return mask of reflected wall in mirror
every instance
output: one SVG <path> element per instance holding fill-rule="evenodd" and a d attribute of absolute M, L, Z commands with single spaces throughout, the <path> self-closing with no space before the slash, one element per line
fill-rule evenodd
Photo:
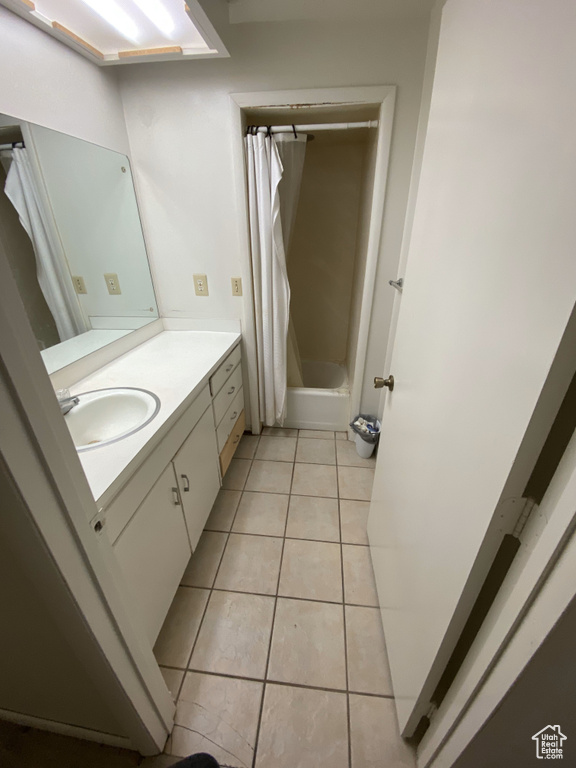
<path fill-rule="evenodd" d="M 7 255 L 41 353 L 49 374 L 158 318 L 157 309 L 128 157 L 77 138 L 5 115 L 0 115 L 0 240 Z"/>

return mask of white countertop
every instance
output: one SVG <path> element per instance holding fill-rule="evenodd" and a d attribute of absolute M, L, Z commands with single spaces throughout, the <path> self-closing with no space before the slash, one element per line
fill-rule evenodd
<path fill-rule="evenodd" d="M 240 334 L 227 332 L 181 331 L 164 331 L 75 384 L 70 390 L 73 395 L 92 390 L 114 387 L 137 387 L 149 390 L 156 394 L 161 402 L 159 413 L 148 425 L 136 433 L 117 442 L 95 448 L 78 454 L 94 497 L 98 503 L 106 493 L 106 502 L 120 488 L 149 452 L 147 444 L 154 436 L 161 437 L 167 432 L 206 384 L 209 378 L 226 355 L 240 341 Z"/>

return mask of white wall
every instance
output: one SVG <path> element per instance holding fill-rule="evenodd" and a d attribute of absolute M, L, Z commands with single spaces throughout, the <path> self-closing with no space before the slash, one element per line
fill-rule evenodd
<path fill-rule="evenodd" d="M 394 266 L 398 260 L 412 161 L 426 49 L 427 25 L 403 26 L 357 22 L 340 23 L 323 21 L 232 25 L 227 42 L 231 59 L 122 67 L 120 78 L 136 181 L 145 221 L 149 252 L 158 293 L 161 314 L 170 317 L 213 318 L 241 318 L 242 300 L 231 296 L 230 277 L 240 274 L 238 253 L 239 219 L 244 212 L 237 209 L 233 185 L 230 93 L 335 86 L 395 84 L 399 86 L 382 246 L 386 268 L 379 270 L 375 299 L 384 326 L 390 315 L 393 297 L 386 280 L 396 276 Z M 387 329 L 382 327 L 369 348 L 367 369 L 371 375 L 382 375 Z M 191 278 L 194 273 L 207 273 L 211 296 L 195 297 Z"/>
<path fill-rule="evenodd" d="M 56 40 L 4 8 L 0 6 L 0 112 L 70 134 L 124 153 L 129 150 L 115 70 L 99 68 Z"/>

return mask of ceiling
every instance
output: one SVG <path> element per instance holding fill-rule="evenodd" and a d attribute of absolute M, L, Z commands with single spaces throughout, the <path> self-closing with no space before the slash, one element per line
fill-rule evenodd
<path fill-rule="evenodd" d="M 336 20 L 415 21 L 427 19 L 437 0 L 229 0 L 230 23 L 275 22 L 305 20 Z"/>

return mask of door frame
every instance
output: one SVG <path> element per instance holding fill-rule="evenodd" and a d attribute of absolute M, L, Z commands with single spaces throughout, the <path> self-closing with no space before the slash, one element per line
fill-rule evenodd
<path fill-rule="evenodd" d="M 30 574 L 33 584 L 52 611 L 95 680 L 95 684 L 125 733 L 125 737 L 116 737 L 62 723 L 30 717 L 25 713 L 2 713 L 2 717 L 18 723 L 77 737 L 134 749 L 147 756 L 161 752 L 172 727 L 175 707 L 149 645 L 141 641 L 143 630 L 134 623 L 118 587 L 123 579 L 105 534 L 96 534 L 89 522 L 97 512 L 96 504 L 55 398 L 53 388 L 39 352 L 4 251 L 0 245 L 0 406 L 3 416 L 3 428 L 0 432 L 0 454 L 17 492 L 27 510 L 26 519 L 19 518 L 15 524 L 12 544 L 26 563 L 34 542 L 41 542 L 43 556 L 35 558 Z"/>
<path fill-rule="evenodd" d="M 248 385 L 247 427 L 255 434 L 260 434 L 261 422 L 258 399 L 258 371 L 250 241 L 246 167 L 243 141 L 245 126 L 243 110 L 247 108 L 298 107 L 303 117 L 305 108 L 325 107 L 331 109 L 352 105 L 374 106 L 379 108 L 377 144 L 366 260 L 356 355 L 350 394 L 350 417 L 359 412 L 368 346 L 368 340 L 383 224 L 396 92 L 396 87 L 389 85 L 235 93 L 230 95 L 233 143 L 233 166 L 236 202 L 238 211 L 240 259 L 245 297 L 242 322 L 245 369 Z"/>

